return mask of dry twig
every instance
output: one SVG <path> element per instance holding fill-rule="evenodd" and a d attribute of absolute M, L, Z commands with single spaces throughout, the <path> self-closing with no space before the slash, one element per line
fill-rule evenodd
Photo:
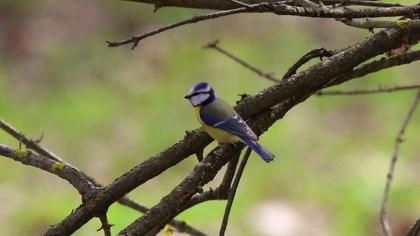
<path fill-rule="evenodd" d="M 219 46 L 219 41 L 217 40 L 212 42 L 211 42 L 204 46 L 204 48 L 210 48 L 215 50 L 230 58 L 246 68 L 260 76 L 274 82 L 278 82 L 280 81 L 276 78 L 275 78 L 273 73 L 266 73 L 254 66 L 248 63 L 224 49 Z"/>
<path fill-rule="evenodd" d="M 385 236 L 393 236 L 389 222 L 387 218 L 387 205 L 394 173 L 396 164 L 398 157 L 401 143 L 403 142 L 403 137 L 406 129 L 413 115 L 420 100 L 420 89 L 417 93 L 415 98 L 408 112 L 398 133 L 396 139 L 394 149 L 389 168 L 387 175 L 386 183 L 381 204 L 380 216 L 380 220 L 383 232 Z"/>
<path fill-rule="evenodd" d="M 336 90 L 326 91 L 320 91 L 315 94 L 319 96 L 332 95 L 364 95 L 368 94 L 385 93 L 389 93 L 398 91 L 416 89 L 420 88 L 420 84 L 416 84 L 412 85 L 399 86 L 389 87 L 382 87 L 371 89 L 362 89 L 343 91 Z"/>
<path fill-rule="evenodd" d="M 221 226 L 219 233 L 219 236 L 224 236 L 227 226 L 230 213 L 233 203 L 234 198 L 243 172 L 252 150 L 248 147 L 244 155 L 237 172 L 231 187 L 230 187 L 228 196 L 227 203 Z"/>
<path fill-rule="evenodd" d="M 292 65 L 284 75 L 282 79 L 284 79 L 283 80 L 288 78 L 297 72 L 297 68 L 298 69 L 303 65 L 312 59 L 319 57 L 321 61 L 323 57 L 328 57 L 333 55 L 334 53 L 335 52 L 322 48 L 315 48 L 308 52 L 300 58 L 297 62 Z"/>

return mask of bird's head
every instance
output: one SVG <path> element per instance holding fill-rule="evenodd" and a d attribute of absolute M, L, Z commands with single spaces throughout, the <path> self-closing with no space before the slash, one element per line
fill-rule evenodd
<path fill-rule="evenodd" d="M 211 102 L 215 99 L 215 93 L 211 85 L 205 82 L 201 82 L 196 84 L 190 89 L 188 93 L 184 98 L 189 99 L 189 100 L 194 107 L 198 106 L 205 105 Z"/>

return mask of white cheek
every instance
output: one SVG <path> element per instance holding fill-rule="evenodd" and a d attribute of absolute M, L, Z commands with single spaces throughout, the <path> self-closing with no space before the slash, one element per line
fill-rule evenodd
<path fill-rule="evenodd" d="M 210 94 L 199 94 L 197 95 L 196 95 L 190 98 L 190 100 L 193 106 L 199 105 L 209 98 L 210 96 Z"/>

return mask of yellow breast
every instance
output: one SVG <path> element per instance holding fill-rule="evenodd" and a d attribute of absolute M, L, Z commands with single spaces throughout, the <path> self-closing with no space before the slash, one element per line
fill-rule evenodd
<path fill-rule="evenodd" d="M 224 130 L 213 127 L 207 125 L 201 120 L 200 115 L 201 106 L 196 106 L 198 107 L 194 107 L 194 110 L 197 118 L 200 123 L 206 132 L 213 138 L 220 143 L 234 143 L 240 141 L 240 140 L 237 136 L 225 131 Z"/>

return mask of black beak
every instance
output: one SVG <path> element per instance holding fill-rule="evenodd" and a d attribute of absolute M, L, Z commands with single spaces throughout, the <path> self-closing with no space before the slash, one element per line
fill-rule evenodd
<path fill-rule="evenodd" d="M 189 99 L 192 95 L 190 94 L 188 94 L 184 96 L 185 99 Z"/>

